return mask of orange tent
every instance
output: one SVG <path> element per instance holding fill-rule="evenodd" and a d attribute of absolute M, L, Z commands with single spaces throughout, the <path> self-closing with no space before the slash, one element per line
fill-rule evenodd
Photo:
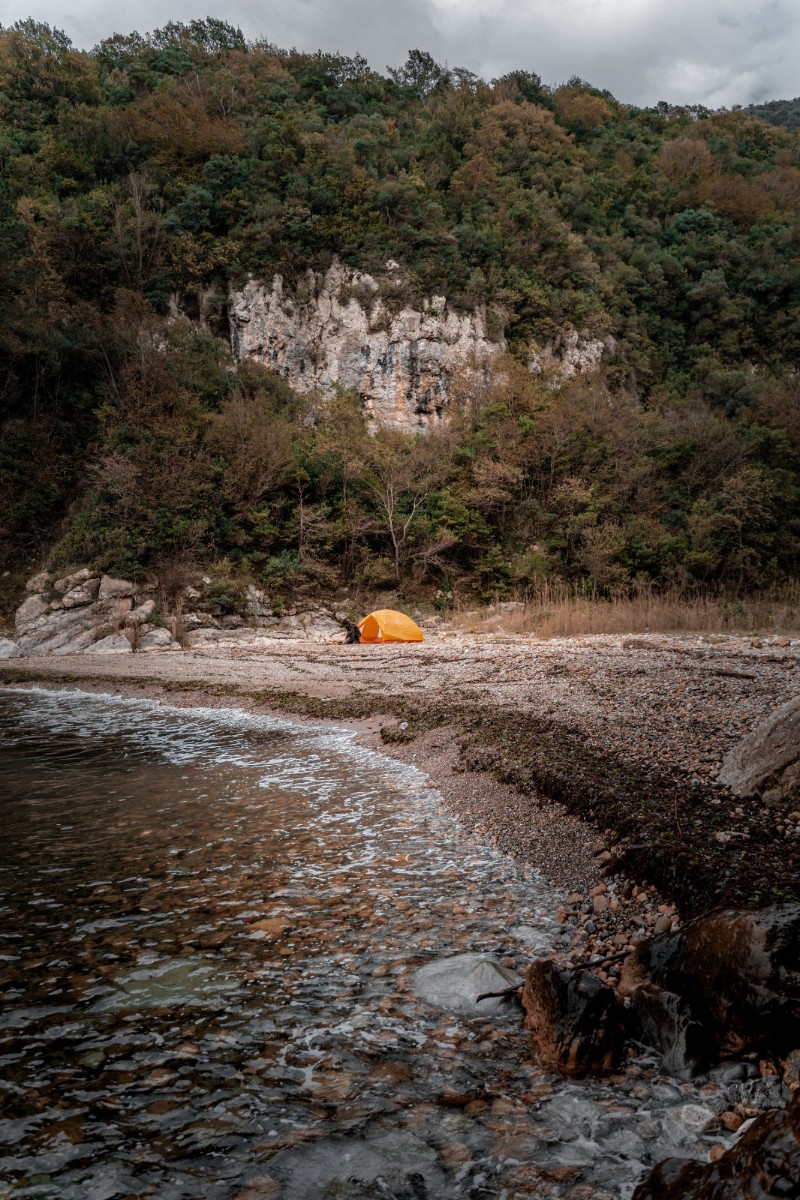
<path fill-rule="evenodd" d="M 404 643 L 422 642 L 424 639 L 422 631 L 409 617 L 395 610 L 378 610 L 370 614 L 361 621 L 358 627 L 361 633 L 361 643 L 399 642 Z"/>

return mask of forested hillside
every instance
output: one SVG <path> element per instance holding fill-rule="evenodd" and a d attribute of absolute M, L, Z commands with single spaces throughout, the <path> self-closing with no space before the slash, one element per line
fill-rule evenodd
<path fill-rule="evenodd" d="M 639 583 L 751 590 L 796 575 L 800 543 L 800 431 L 797 366 L 800 347 L 800 134 L 745 113 L 629 107 L 578 79 L 551 90 L 525 69 L 488 83 L 412 50 L 404 69 L 378 75 L 362 60 L 247 43 L 236 29 L 211 19 L 107 40 L 90 53 L 79 52 L 58 32 L 28 21 L 0 32 L 0 383 L 0 544 L 8 606 L 21 573 L 33 564 L 83 565 L 136 575 L 182 563 L 213 564 L 235 587 L 251 577 L 279 595 L 346 586 L 503 595 L 548 577 L 588 583 L 609 594 Z M 336 259 L 379 276 L 389 258 L 403 265 L 406 302 L 437 292 L 464 309 L 486 304 L 489 333 L 509 347 L 489 384 L 463 389 L 446 429 L 426 437 L 366 431 L 357 399 L 343 394 L 331 406 L 293 392 L 261 366 L 233 363 L 226 339 L 229 288 L 281 272 L 288 288 Z M 525 369 L 531 349 L 570 329 L 615 340 L 600 372 L 555 385 Z"/>

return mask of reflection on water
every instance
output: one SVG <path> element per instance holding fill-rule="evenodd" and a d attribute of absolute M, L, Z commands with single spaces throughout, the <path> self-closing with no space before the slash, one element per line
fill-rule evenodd
<path fill-rule="evenodd" d="M 598 1085 L 557 1087 L 529 1064 L 517 1010 L 474 1019 L 436 1010 L 414 999 L 409 979 L 422 962 L 456 951 L 485 951 L 514 960 L 534 934 L 545 946 L 559 937 L 550 889 L 463 833 L 440 811 L 423 775 L 358 748 L 348 736 L 228 711 L 166 709 L 153 703 L 70 693 L 0 691 L 0 772 L 3 818 L 0 1055 L 2 1087 L 0 1195 L 67 1200 L 306 1197 L 463 1197 L 628 1194 L 646 1151 L 634 1129 L 637 1102 Z M 601 1155 L 597 1141 L 628 1120 L 627 1142 Z"/>

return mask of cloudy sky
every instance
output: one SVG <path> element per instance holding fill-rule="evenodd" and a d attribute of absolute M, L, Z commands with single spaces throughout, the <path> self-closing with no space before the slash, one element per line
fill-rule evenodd
<path fill-rule="evenodd" d="M 537 72 L 548 83 L 557 83 L 577 74 L 630 103 L 652 104 L 663 98 L 674 103 L 702 103 L 714 107 L 800 95 L 800 0 L 491 0 L 286 0 L 227 0 L 215 7 L 213 0 L 72 0 L 0 0 L 0 25 L 29 15 L 65 30 L 77 45 L 88 48 L 114 32 L 147 31 L 168 21 L 215 15 L 240 26 L 247 37 L 264 37 L 283 46 L 363 53 L 377 70 L 404 62 L 408 48 L 420 47 L 451 66 L 464 66 L 489 79 L 519 67 Z"/>

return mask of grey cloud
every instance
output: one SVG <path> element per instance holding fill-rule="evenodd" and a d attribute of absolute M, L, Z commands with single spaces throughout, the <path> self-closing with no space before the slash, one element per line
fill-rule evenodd
<path fill-rule="evenodd" d="M 546 0 L 420 0 L 295 0 L 281 5 L 250 0 L 229 0 L 218 12 L 252 38 L 262 36 L 283 46 L 363 53 L 377 70 L 401 63 L 411 47 L 429 50 L 439 61 L 466 67 L 490 79 L 518 67 L 538 72 L 547 83 L 560 82 L 577 74 L 630 103 L 651 104 L 663 98 L 676 103 L 701 102 L 713 107 L 800 94 L 796 64 L 800 59 L 800 6 L 793 0 Z M 207 16 L 213 0 L 173 0 L 167 8 L 162 0 L 143 0 L 135 5 L 114 5 L 108 0 L 35 0 L 21 10 L 17 0 L 0 0 L 0 22 L 7 24 L 27 14 L 66 29 L 77 45 L 90 46 L 113 32 L 153 29 L 170 20 Z"/>

